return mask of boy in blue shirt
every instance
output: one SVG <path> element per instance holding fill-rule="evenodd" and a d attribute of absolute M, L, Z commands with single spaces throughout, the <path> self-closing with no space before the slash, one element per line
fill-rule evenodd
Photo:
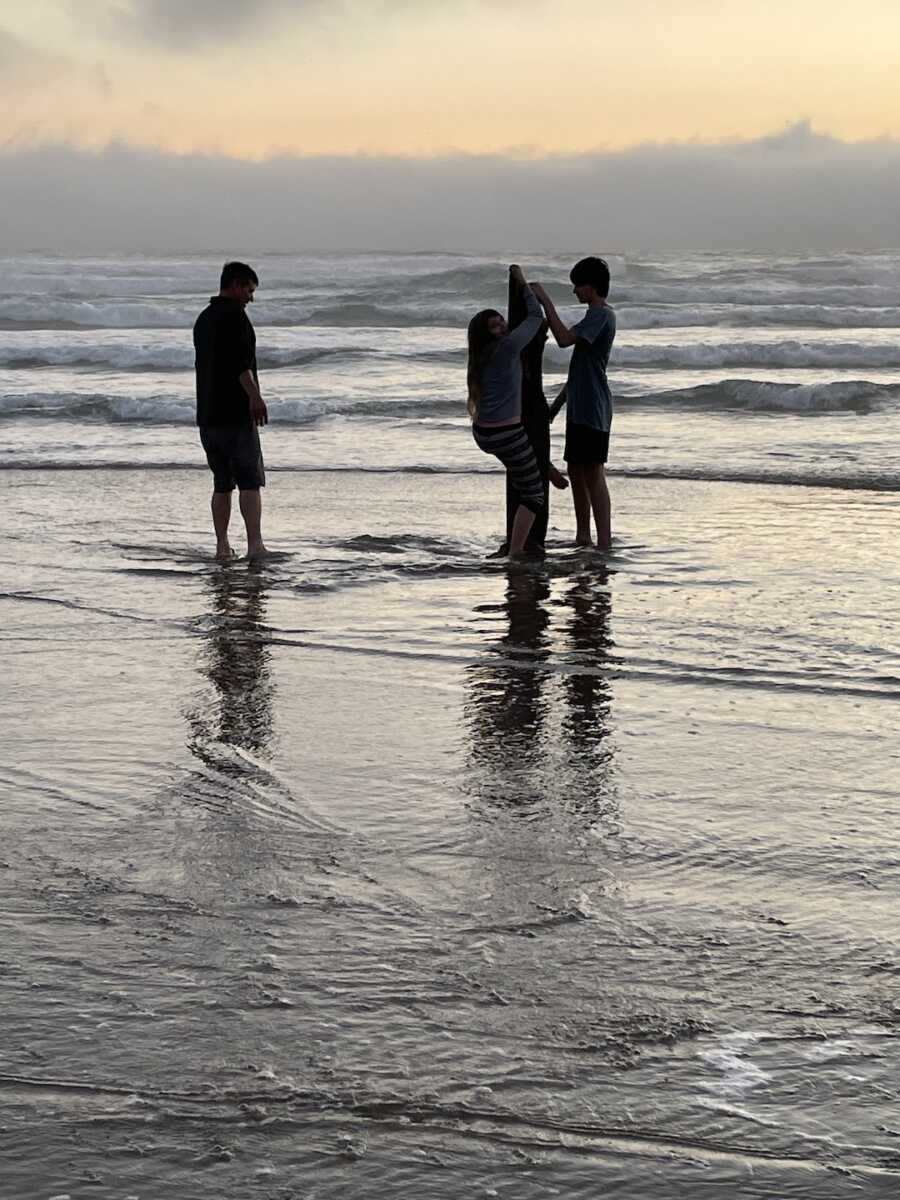
<path fill-rule="evenodd" d="M 559 347 L 574 346 L 565 391 L 567 410 L 566 440 L 564 456 L 569 468 L 576 519 L 576 545 L 591 546 L 591 512 L 596 526 L 598 549 L 609 550 L 611 543 L 611 506 L 604 468 L 608 455 L 613 403 L 606 375 L 606 369 L 616 330 L 615 312 L 607 304 L 610 282 L 609 265 L 601 258 L 591 256 L 578 261 L 569 273 L 574 293 L 587 309 L 582 319 L 570 328 L 560 318 L 553 303 L 539 284 L 531 284 L 532 291 L 543 307 L 551 331 Z"/>

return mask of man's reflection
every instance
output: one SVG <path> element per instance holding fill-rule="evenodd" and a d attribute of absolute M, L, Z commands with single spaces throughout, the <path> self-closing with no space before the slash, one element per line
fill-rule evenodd
<path fill-rule="evenodd" d="M 204 760 L 208 756 L 203 746 L 213 740 L 257 755 L 266 751 L 272 735 L 273 717 L 273 686 L 270 675 L 270 652 L 265 625 L 266 605 L 266 580 L 260 570 L 251 565 L 247 570 L 221 569 L 210 575 L 208 585 L 210 604 L 200 668 L 215 688 L 214 711 L 192 719 L 192 751 Z"/>

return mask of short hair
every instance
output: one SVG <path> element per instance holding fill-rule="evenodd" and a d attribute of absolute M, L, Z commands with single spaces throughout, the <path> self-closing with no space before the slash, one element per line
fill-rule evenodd
<path fill-rule="evenodd" d="M 220 289 L 224 290 L 236 284 L 244 284 L 251 283 L 258 287 L 259 282 L 257 274 L 248 264 L 238 261 L 225 262 L 222 270 L 220 280 Z"/>
<path fill-rule="evenodd" d="M 570 280 L 574 286 L 593 286 L 599 295 L 604 298 L 608 296 L 610 285 L 610 271 L 607 262 L 602 258 L 595 256 L 589 256 L 578 261 L 570 271 Z"/>

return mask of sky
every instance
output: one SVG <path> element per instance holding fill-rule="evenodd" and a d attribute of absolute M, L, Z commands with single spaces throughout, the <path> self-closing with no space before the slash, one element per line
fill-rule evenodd
<path fill-rule="evenodd" d="M 623 244 L 694 245 L 698 236 L 738 246 L 900 243 L 900 219 L 889 211 L 887 188 L 896 189 L 900 138 L 900 2 L 889 0 L 632 0 L 614 5 L 560 0 L 107 0 L 0 0 L 0 168 L 9 186 L 0 189 L 0 247 L 106 244 L 171 237 L 152 216 L 161 210 L 185 247 L 200 235 L 227 236 L 246 210 L 295 249 L 366 239 L 385 249 L 414 235 L 446 248 L 524 237 L 547 248 L 573 245 L 599 223 Z M 307 190 L 307 196 L 270 193 L 275 187 Z M 510 211 L 511 187 L 526 193 Z"/>

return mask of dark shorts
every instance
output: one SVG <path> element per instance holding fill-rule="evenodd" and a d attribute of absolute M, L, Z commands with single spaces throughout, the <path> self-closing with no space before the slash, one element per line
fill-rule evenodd
<path fill-rule="evenodd" d="M 568 423 L 566 427 L 564 458 L 567 463 L 579 465 L 605 464 L 608 459 L 610 431 L 603 432 L 585 424 Z"/>
<path fill-rule="evenodd" d="M 214 492 L 231 492 L 236 486 L 240 490 L 256 490 L 265 486 L 265 472 L 258 430 L 255 425 L 239 426 L 200 426 L 200 439 L 206 454 L 208 465 L 214 475 Z"/>

